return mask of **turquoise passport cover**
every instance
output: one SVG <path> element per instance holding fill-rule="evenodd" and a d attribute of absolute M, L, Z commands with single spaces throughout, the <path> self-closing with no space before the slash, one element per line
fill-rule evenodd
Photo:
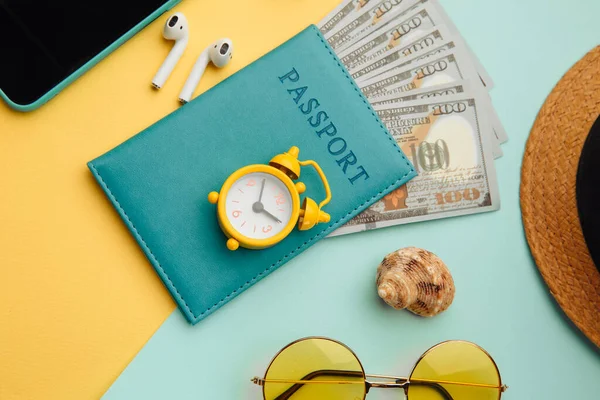
<path fill-rule="evenodd" d="M 316 27 L 310 27 L 189 103 L 104 155 L 90 162 L 89 168 L 189 321 L 197 323 L 255 283 L 349 220 L 386 194 L 415 176 L 414 169 L 385 128 Z M 331 221 L 304 232 L 295 230 L 285 239 L 270 249 L 229 251 L 225 246 L 226 238 L 218 226 L 215 206 L 207 201 L 208 192 L 219 190 L 228 176 L 241 167 L 252 164 L 266 164 L 275 155 L 288 150 L 292 146 L 300 147 L 300 159 L 314 159 L 322 167 L 331 185 L 332 202 L 323 209 L 331 215 Z M 325 194 L 317 174 L 309 168 L 304 168 L 300 179 L 308 187 L 305 194 L 319 202 Z"/>

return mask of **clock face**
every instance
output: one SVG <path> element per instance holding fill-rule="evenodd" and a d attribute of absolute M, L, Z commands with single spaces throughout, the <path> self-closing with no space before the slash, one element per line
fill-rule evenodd
<path fill-rule="evenodd" d="M 292 215 L 292 197 L 286 185 L 280 179 L 273 175 L 260 172 L 246 174 L 233 183 L 226 196 L 226 216 L 233 228 L 246 237 L 259 240 L 271 238 L 286 228 L 290 222 Z"/>

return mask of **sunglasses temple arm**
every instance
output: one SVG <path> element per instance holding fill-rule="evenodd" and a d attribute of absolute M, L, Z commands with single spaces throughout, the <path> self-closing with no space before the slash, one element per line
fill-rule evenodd
<path fill-rule="evenodd" d="M 498 386 L 483 384 L 461 382 L 443 381 L 437 381 L 421 379 L 416 378 L 414 379 L 410 379 L 406 385 L 406 387 L 411 386 L 418 386 L 418 385 L 431 387 L 435 389 L 441 393 L 447 400 L 454 400 L 450 394 L 443 385 L 444 384 L 472 387 L 486 388 L 499 390 L 502 394 L 504 392 L 509 388 L 506 385 Z M 406 379 L 405 377 L 400 379 Z"/>
<path fill-rule="evenodd" d="M 364 378 L 363 372 L 353 371 L 331 370 L 317 370 L 319 371 L 314 371 L 306 375 L 301 379 L 300 378 L 301 383 L 295 383 L 297 381 L 288 382 L 280 381 L 277 383 L 292 383 L 293 385 L 273 400 L 287 400 L 295 393 L 305 384 L 310 383 L 309 381 L 321 376 L 346 377 Z M 255 377 L 252 380 L 253 383 L 263 386 L 265 382 L 269 382 L 268 380 Z"/>
<path fill-rule="evenodd" d="M 452 396 L 450 394 L 441 384 L 433 382 L 420 382 L 410 381 L 409 385 L 416 386 L 421 385 L 430 387 L 436 390 L 447 400 L 454 400 Z M 408 390 L 408 386 L 407 384 L 407 388 Z"/>
<path fill-rule="evenodd" d="M 371 387 L 382 388 L 402 388 L 407 391 L 409 385 L 418 386 L 427 386 L 436 390 L 448 400 L 454 400 L 448 391 L 441 384 L 454 384 L 466 386 L 482 387 L 497 388 L 491 385 L 473 384 L 458 382 L 449 382 L 443 381 L 437 382 L 432 380 L 418 379 L 411 379 L 403 377 L 396 377 L 381 375 L 370 375 L 368 374 L 363 376 L 369 378 L 390 379 L 395 382 L 371 382 L 365 380 L 366 389 L 367 393 Z M 331 370 L 318 370 L 308 374 L 298 381 L 278 381 L 278 383 L 293 383 L 293 385 L 274 400 L 287 400 L 305 384 L 310 384 L 312 380 L 318 377 L 323 376 L 346 377 L 363 378 L 362 372 L 353 371 Z M 256 377 L 251 382 L 262 386 L 267 380 Z M 508 388 L 505 386 L 498 388 L 503 392 Z"/>
<path fill-rule="evenodd" d="M 352 371 L 330 370 L 318 370 L 308 374 L 298 381 L 292 381 L 288 382 L 280 381 L 276 383 L 293 383 L 290 387 L 273 400 L 287 400 L 306 384 L 310 384 L 313 379 L 323 376 L 364 378 L 362 372 Z M 376 375 L 366 375 L 366 377 L 372 378 L 393 379 L 395 382 L 373 382 L 365 381 L 367 394 L 370 388 L 402 388 L 406 391 L 408 389 L 409 379 L 402 377 L 395 377 Z M 414 383 L 432 387 L 437 390 L 448 400 L 454 400 L 446 390 L 439 384 L 432 382 L 416 382 Z M 263 386 L 269 380 L 261 379 L 256 377 L 252 379 L 253 383 Z"/>
<path fill-rule="evenodd" d="M 424 379 L 414 378 L 415 379 L 409 378 L 409 385 L 421 385 L 425 386 L 434 384 L 441 385 L 445 384 L 463 386 L 485 388 L 502 390 L 500 391 L 504 392 L 509 388 L 506 385 L 498 386 L 491 384 L 484 384 L 464 382 L 455 381 L 435 380 Z"/>

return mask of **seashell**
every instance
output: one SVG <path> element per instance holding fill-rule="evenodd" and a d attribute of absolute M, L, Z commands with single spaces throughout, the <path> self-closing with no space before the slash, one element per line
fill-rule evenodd
<path fill-rule="evenodd" d="M 377 282 L 378 294 L 387 304 L 397 309 L 406 309 L 418 315 L 426 317 L 434 316 L 446 310 L 451 304 L 454 298 L 455 290 L 453 279 L 445 263 L 433 253 L 423 249 L 412 247 L 407 247 L 387 255 L 378 267 L 377 274 Z"/>

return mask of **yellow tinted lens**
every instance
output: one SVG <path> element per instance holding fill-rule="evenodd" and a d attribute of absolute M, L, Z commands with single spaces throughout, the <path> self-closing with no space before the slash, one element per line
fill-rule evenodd
<path fill-rule="evenodd" d="M 342 344 L 328 339 L 316 338 L 311 338 L 296 342 L 287 347 L 274 359 L 265 376 L 266 381 L 263 388 L 265 400 L 363 400 L 366 391 L 364 372 L 360 363 L 351 350 Z"/>
<path fill-rule="evenodd" d="M 481 348 L 471 343 L 465 342 L 454 341 L 443 343 L 433 348 L 419 361 L 411 375 L 408 396 L 408 400 L 498 400 L 500 396 L 500 377 L 496 365 L 489 355 Z"/>

